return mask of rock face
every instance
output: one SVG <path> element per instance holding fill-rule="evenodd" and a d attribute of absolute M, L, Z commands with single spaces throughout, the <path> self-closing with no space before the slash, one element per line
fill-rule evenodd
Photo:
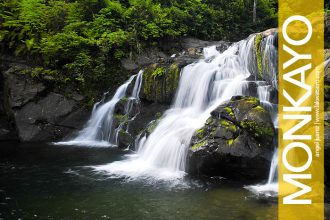
<path fill-rule="evenodd" d="M 277 65 L 278 55 L 277 49 L 278 45 L 278 36 L 277 29 L 273 28 L 256 34 L 255 36 L 253 48 L 253 65 L 250 66 L 250 72 L 252 73 L 251 77 L 261 80 L 265 81 L 271 85 L 277 90 L 278 81 L 277 77 L 278 69 Z M 273 65 L 270 64 L 273 63 Z M 266 52 L 267 49 L 267 54 Z"/>
<path fill-rule="evenodd" d="M 250 97 L 235 96 L 230 101 L 221 105 L 211 113 L 211 117 L 207 121 L 203 127 L 194 133 L 188 155 L 188 172 L 192 174 L 203 175 L 218 175 L 230 178 L 263 179 L 267 178 L 273 147 L 273 140 L 275 137 L 275 131 L 269 113 L 261 106 L 258 99 Z"/>
<path fill-rule="evenodd" d="M 162 112 L 163 112 L 169 107 L 158 103 L 151 103 L 143 101 L 141 102 L 131 102 L 130 109 L 127 113 L 127 109 L 124 108 L 129 100 L 127 98 L 123 98 L 117 103 L 115 108 L 114 113 L 113 129 L 118 129 L 117 143 L 119 148 L 125 149 L 129 146 L 133 151 L 135 148 L 135 137 L 139 135 L 144 135 L 145 130 L 147 130 L 148 124 L 156 119 L 161 116 Z"/>
<path fill-rule="evenodd" d="M 158 64 L 154 64 L 149 66 L 144 70 L 143 79 L 142 90 L 140 95 L 142 99 L 151 102 L 170 104 L 174 96 L 179 83 L 180 71 L 179 67 L 177 63 L 174 63 L 169 66 Z"/>
<path fill-rule="evenodd" d="M 77 100 L 82 100 L 78 94 L 74 96 L 76 100 L 67 98 L 61 94 L 55 93 L 48 89 L 43 82 L 38 81 L 32 78 L 29 74 L 30 67 L 19 65 L 15 65 L 2 74 L 3 80 L 2 90 L 3 104 L 4 111 L 7 117 L 12 123 L 11 130 L 15 129 L 17 136 L 20 141 L 50 141 L 59 140 L 76 129 L 80 129 L 83 124 L 89 115 L 89 111 Z M 7 140 L 10 138 L 3 138 L 3 140 Z"/>

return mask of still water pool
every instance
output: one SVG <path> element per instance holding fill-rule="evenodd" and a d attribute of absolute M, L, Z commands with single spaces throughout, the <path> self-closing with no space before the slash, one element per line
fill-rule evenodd
<path fill-rule="evenodd" d="M 242 184 L 218 178 L 213 178 L 205 180 L 195 180 L 187 177 L 179 184 L 175 184 L 165 181 L 129 180 L 122 178 L 112 178 L 102 173 L 97 173 L 88 166 L 102 165 L 114 161 L 122 160 L 127 153 L 114 148 L 89 148 L 69 146 L 55 146 L 42 143 L 25 144 L 9 143 L 0 143 L 0 219 L 218 219 L 222 220 L 277 219 L 277 206 L 276 201 L 257 198 L 244 188 Z"/>

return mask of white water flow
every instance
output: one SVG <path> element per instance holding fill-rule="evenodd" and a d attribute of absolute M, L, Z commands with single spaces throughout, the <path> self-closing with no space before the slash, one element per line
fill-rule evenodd
<path fill-rule="evenodd" d="M 263 73 L 267 74 L 269 77 L 273 87 L 277 89 L 278 87 L 277 72 L 278 74 L 278 51 L 275 46 L 276 36 L 274 35 L 270 35 L 264 39 L 261 43 L 261 47 L 263 48 L 262 53 L 262 67 Z"/>
<path fill-rule="evenodd" d="M 187 66 L 182 70 L 179 84 L 175 99 L 171 109 L 167 110 L 154 130 L 147 138 L 143 138 L 139 144 L 139 148 L 136 154 L 122 161 L 115 162 L 105 165 L 93 167 L 98 171 L 107 172 L 110 176 L 117 177 L 124 176 L 129 178 L 148 177 L 159 179 L 175 179 L 180 178 L 185 175 L 185 169 L 187 152 L 193 132 L 203 126 L 209 116 L 211 111 L 221 103 L 236 95 L 245 95 L 248 91 L 248 83 L 246 80 L 250 75 L 251 68 L 254 71 L 250 64 L 255 62 L 255 58 L 253 54 L 254 36 L 246 40 L 234 44 L 221 54 L 217 51 L 215 46 L 204 49 L 204 58 L 199 62 Z"/>
<path fill-rule="evenodd" d="M 277 173 L 278 165 L 278 154 L 277 143 L 275 140 L 274 145 L 274 151 L 271 163 L 268 179 L 266 184 L 260 184 L 251 186 L 247 186 L 246 188 L 258 195 L 271 196 L 277 196 L 278 190 L 278 171 Z M 271 85 L 259 85 L 257 89 L 257 94 L 263 107 L 269 112 L 272 118 L 273 123 L 276 129 L 278 126 L 278 116 L 277 105 L 270 102 L 270 93 Z M 266 38 L 265 52 L 270 53 L 276 53 L 269 51 L 271 47 L 266 44 L 273 44 L 273 35 Z M 276 67 L 272 66 L 273 64 L 269 64 L 267 71 L 270 71 L 270 73 L 276 75 Z M 271 59 L 266 62 L 271 63 Z M 276 77 L 272 79 L 276 81 Z M 268 55 L 269 58 L 273 56 Z M 263 56 L 266 57 L 266 55 Z M 273 82 L 274 85 L 274 81 Z"/>
<path fill-rule="evenodd" d="M 129 114 L 132 107 L 132 103 L 138 100 L 139 93 L 141 88 L 143 71 L 141 71 L 136 75 L 132 76 L 123 84 L 118 88 L 111 100 L 105 102 L 105 94 L 101 102 L 96 103 L 93 108 L 92 114 L 84 129 L 74 138 L 68 141 L 54 143 L 60 145 L 68 145 L 91 146 L 95 146 L 102 147 L 116 145 L 117 135 L 117 129 L 113 129 L 114 113 L 115 107 L 118 102 L 127 95 L 127 90 L 132 81 L 136 78 L 132 93 L 127 102 L 125 106 L 125 114 Z"/>

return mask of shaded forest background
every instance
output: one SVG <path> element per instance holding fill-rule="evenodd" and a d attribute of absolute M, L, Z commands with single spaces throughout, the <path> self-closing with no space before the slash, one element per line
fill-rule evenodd
<path fill-rule="evenodd" d="M 120 60 L 125 57 L 133 56 L 140 53 L 151 46 L 156 47 L 162 43 L 169 41 L 176 41 L 183 37 L 194 37 L 206 40 L 224 40 L 233 42 L 244 38 L 254 32 L 258 32 L 277 25 L 277 0 L 257 0 L 256 15 L 257 20 L 253 21 L 253 10 L 254 0 L 116 0 L 10 0 L 3 0 L 0 4 L 0 37 L 1 53 L 21 58 L 28 61 L 36 67 L 32 73 L 33 77 L 39 78 L 49 74 L 59 88 L 70 85 L 88 95 L 91 91 L 120 83 L 128 77 L 120 69 Z M 329 1 L 325 5 L 329 9 Z"/>

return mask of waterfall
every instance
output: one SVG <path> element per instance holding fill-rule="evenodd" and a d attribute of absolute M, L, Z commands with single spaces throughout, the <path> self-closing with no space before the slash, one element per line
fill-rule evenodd
<path fill-rule="evenodd" d="M 263 39 L 260 46 L 261 46 L 262 52 L 262 70 L 263 74 L 266 74 L 266 76 L 271 83 L 272 81 L 272 86 L 277 89 L 278 89 L 278 82 L 277 78 L 278 68 L 278 52 L 275 46 L 276 44 L 276 35 L 269 35 L 269 36 Z"/>
<path fill-rule="evenodd" d="M 251 35 L 248 39 L 233 44 L 220 54 L 214 45 L 203 49 L 204 58 L 195 63 L 188 65 L 182 69 L 177 91 L 171 107 L 165 112 L 152 133 L 148 136 L 140 134 L 135 138 L 136 153 L 128 155 L 126 159 L 108 164 L 92 167 L 97 171 L 105 172 L 113 177 L 125 177 L 131 179 L 144 177 L 154 179 L 181 179 L 185 174 L 187 153 L 192 136 L 196 130 L 202 127 L 212 111 L 222 103 L 237 95 L 253 95 L 259 98 L 262 104 L 270 113 L 276 128 L 277 126 L 277 105 L 271 103 L 271 84 L 277 88 L 277 66 L 273 63 L 277 53 L 274 45 L 275 37 L 271 35 L 263 39 L 261 43 L 262 74 L 268 81 L 253 81 L 252 84 L 257 85 L 257 91 L 252 94 L 249 88 L 251 84 L 250 75 L 253 74 L 256 78 L 259 73 L 255 48 L 255 36 Z M 114 128 L 114 113 L 116 105 L 123 98 L 127 99 L 124 109 L 124 115 L 130 115 L 134 103 L 139 102 L 139 94 L 142 84 L 142 70 L 136 75 L 132 76 L 124 84 L 120 86 L 111 100 L 106 102 L 106 96 L 94 106 L 92 115 L 85 127 L 75 138 L 66 142 L 60 142 L 57 144 L 75 145 L 102 146 L 117 145 L 118 131 L 125 126 L 127 131 L 129 125 L 122 123 Z M 274 153 L 270 169 L 268 181 L 266 185 L 251 186 L 250 188 L 260 192 L 265 188 L 270 191 L 277 192 L 277 155 L 276 142 L 274 142 Z M 127 90 L 135 79 L 132 93 L 127 97 Z"/>
<path fill-rule="evenodd" d="M 268 185 L 272 184 L 277 183 L 278 179 L 277 178 L 278 159 L 278 149 L 276 149 L 272 159 L 270 170 L 268 178 L 267 185 Z"/>
<path fill-rule="evenodd" d="M 139 143 L 139 147 L 137 153 L 122 161 L 118 161 L 105 165 L 93 167 L 98 171 L 104 171 L 113 176 L 125 176 L 129 178 L 134 178 L 142 176 L 163 179 L 173 179 L 179 178 L 185 175 L 185 171 L 187 151 L 194 131 L 203 126 L 205 122 L 210 115 L 210 112 L 220 104 L 236 95 L 248 95 L 248 83 L 247 79 L 251 73 L 250 71 L 256 71 L 251 63 L 255 63 L 255 58 L 253 49 L 255 37 L 251 36 L 248 40 L 244 40 L 234 44 L 222 53 L 218 53 L 215 46 L 204 48 L 204 58 L 197 63 L 191 64 L 183 68 L 177 92 L 172 107 L 164 113 L 162 118 L 152 133 L 146 138 L 144 137 Z"/>
<path fill-rule="evenodd" d="M 125 104 L 125 115 L 128 115 L 130 112 L 134 103 L 139 101 L 139 93 L 141 89 L 143 71 L 141 71 L 136 75 L 132 76 L 123 84 L 118 88 L 111 100 L 105 102 L 107 93 L 103 96 L 102 100 L 94 105 L 91 117 L 87 123 L 82 131 L 74 138 L 68 141 L 54 143 L 60 145 L 68 145 L 91 146 L 111 146 L 117 144 L 117 138 L 119 129 L 113 128 L 114 116 L 114 112 L 116 105 L 122 98 L 126 97 L 128 88 L 135 78 L 135 81 L 133 89 L 131 94 L 127 100 Z M 118 126 L 121 128 L 122 124 Z"/>
<path fill-rule="evenodd" d="M 277 141 L 275 138 L 273 146 L 274 150 L 270 167 L 267 183 L 265 184 L 261 184 L 245 187 L 249 190 L 259 195 L 260 194 L 267 196 L 276 196 L 278 191 L 278 181 L 277 177 L 278 173 L 277 171 L 278 167 L 278 154 Z M 274 45 L 275 38 L 273 35 L 269 35 L 264 42 L 266 43 L 262 45 L 264 47 L 262 64 L 263 70 L 263 74 L 267 73 L 271 77 L 271 81 L 274 88 L 277 88 L 277 51 Z M 270 98 L 270 93 L 271 85 L 258 85 L 257 91 L 257 95 L 260 100 L 261 104 L 270 114 L 275 128 L 279 127 L 278 126 L 278 111 L 277 104 L 271 103 Z"/>

